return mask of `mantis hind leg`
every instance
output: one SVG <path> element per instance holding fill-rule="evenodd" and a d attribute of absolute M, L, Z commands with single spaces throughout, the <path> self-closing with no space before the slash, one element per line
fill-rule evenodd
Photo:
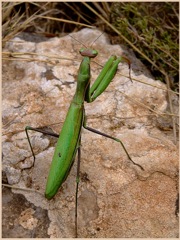
<path fill-rule="evenodd" d="M 30 139 L 28 132 L 30 130 L 31 130 L 45 134 L 58 138 L 59 136 L 60 135 L 50 132 L 49 132 L 40 128 L 35 128 L 28 126 L 26 126 L 25 129 L 26 134 L 28 141 L 28 142 L 30 146 L 30 147 L 34 160 L 35 163 L 35 156 L 32 145 Z M 34 162 L 33 165 L 34 167 Z"/>
<path fill-rule="evenodd" d="M 78 230 L 77 232 L 78 227 L 77 218 L 78 220 L 77 216 L 78 200 L 78 193 L 80 178 L 80 168 L 81 152 L 81 148 L 80 143 L 81 145 L 81 137 L 79 140 L 79 145 L 77 151 L 78 151 L 78 155 L 77 168 L 76 183 L 76 196 L 75 200 L 76 198 L 75 203 L 75 238 L 79 237 L 78 236 Z"/>
<path fill-rule="evenodd" d="M 141 165 L 134 162 L 130 156 L 122 141 L 119 139 L 111 136 L 105 133 L 103 133 L 97 130 L 90 127 L 86 126 L 86 121 L 84 121 L 83 126 L 86 130 L 90 131 L 105 137 L 108 138 L 109 138 L 115 141 L 120 143 L 126 154 L 129 160 L 135 165 L 141 168 L 141 170 L 145 171 L 144 170 L 144 169 Z"/>

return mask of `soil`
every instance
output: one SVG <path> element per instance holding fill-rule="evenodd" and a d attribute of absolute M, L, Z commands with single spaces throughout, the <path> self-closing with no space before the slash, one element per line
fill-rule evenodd
<path fill-rule="evenodd" d="M 48 217 L 47 210 L 45 210 L 39 207 L 37 207 L 31 203 L 26 200 L 24 196 L 20 194 L 16 194 L 12 193 L 11 189 L 4 187 L 3 186 L 2 193 L 2 238 L 49 238 L 49 234 L 48 236 L 47 231 L 50 222 Z M 33 218 L 37 224 L 36 224 L 35 228 L 29 229 L 27 228 L 30 228 L 26 223 L 26 219 L 28 224 L 28 220 L 32 220 L 31 222 L 31 226 L 32 228 L 32 226 Z M 24 226 L 23 223 L 23 214 L 27 213 L 28 212 L 33 212 L 33 217 L 25 219 L 24 217 Z M 25 227 L 26 225 L 27 227 L 26 229 Z"/>

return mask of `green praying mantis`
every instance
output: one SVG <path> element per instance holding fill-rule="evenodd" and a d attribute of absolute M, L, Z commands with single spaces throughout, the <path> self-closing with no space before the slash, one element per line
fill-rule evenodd
<path fill-rule="evenodd" d="M 78 237 L 77 216 L 78 187 L 80 180 L 80 168 L 81 148 L 80 150 L 81 142 L 81 131 L 83 127 L 87 130 L 111 139 L 119 143 L 120 143 L 126 154 L 128 159 L 134 164 L 138 166 L 142 170 L 144 170 L 142 166 L 134 162 L 131 158 L 129 154 L 121 140 L 107 134 L 101 132 L 86 125 L 86 117 L 85 113 L 84 102 L 91 103 L 99 96 L 103 93 L 113 79 L 116 73 L 118 66 L 121 61 L 126 61 L 130 69 L 130 64 L 129 60 L 125 57 L 121 57 L 111 56 L 104 66 L 101 72 L 91 87 L 90 82 L 90 65 L 91 59 L 96 57 L 99 53 L 95 50 L 90 48 L 81 48 L 79 52 L 83 58 L 78 71 L 77 84 L 76 90 L 65 119 L 60 135 L 56 134 L 49 134 L 58 138 L 57 144 L 55 150 L 48 177 L 46 187 L 45 193 L 45 197 L 49 200 L 53 198 L 56 194 L 59 189 L 68 176 L 75 159 L 76 153 L 78 153 L 77 178 L 76 176 L 76 193 L 75 216 L 75 236 Z M 30 130 L 34 130 L 43 133 L 48 134 L 48 133 L 39 128 L 35 128 L 28 126 L 25 129 L 27 138 L 35 161 L 35 156 L 30 139 L 28 132 Z"/>

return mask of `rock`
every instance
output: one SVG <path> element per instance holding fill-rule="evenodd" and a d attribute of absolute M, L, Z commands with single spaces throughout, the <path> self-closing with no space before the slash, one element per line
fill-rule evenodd
<path fill-rule="evenodd" d="M 167 98 L 167 93 L 161 89 L 166 87 L 159 81 L 154 81 L 143 65 L 123 46 L 111 45 L 104 33 L 92 46 L 99 50 L 99 55 L 93 60 L 91 69 L 92 81 L 98 76 L 101 67 L 93 61 L 104 64 L 110 55 L 115 54 L 119 56 L 124 55 L 131 59 L 132 65 L 131 77 L 153 85 L 153 87 L 133 80 L 133 84 L 129 79 L 129 72 L 128 65 L 124 62 L 120 63 L 118 73 L 105 92 L 90 104 L 85 103 L 88 126 L 99 130 L 122 140 L 132 159 L 143 167 L 144 171 L 130 161 L 119 143 L 83 129 L 82 136 L 81 178 L 78 201 L 78 236 L 84 238 L 126 238 L 138 237 L 145 238 L 176 238 L 178 234 L 178 221 L 175 214 L 177 193 L 178 150 L 173 141 L 171 128 L 168 132 L 159 127 L 160 122 L 158 112 L 165 112 L 168 107 Z M 78 51 L 82 46 L 69 36 L 59 38 L 52 38 L 38 43 L 16 38 L 6 44 L 5 52 L 10 51 L 15 61 L 3 61 L 3 86 L 2 90 L 3 96 L 3 142 L 4 150 L 3 161 L 4 171 L 8 174 L 9 183 L 23 187 L 27 185 L 26 179 L 31 176 L 32 189 L 39 190 L 42 194 L 35 192 L 13 190 L 24 195 L 27 199 L 38 207 L 47 209 L 51 223 L 48 229 L 48 234 L 53 238 L 74 237 L 75 232 L 74 227 L 76 173 L 76 160 L 68 177 L 55 197 L 49 201 L 43 196 L 49 169 L 54 150 L 56 139 L 33 131 L 29 132 L 36 156 L 34 168 L 32 155 L 24 131 L 25 126 L 40 127 L 45 126 L 59 134 L 61 128 L 76 88 L 77 72 L 82 58 Z M 101 33 L 97 30 L 84 29 L 79 32 L 70 35 L 89 46 Z M 30 52 L 26 55 L 17 55 L 17 53 Z M 18 171 L 19 177 L 15 176 L 14 171 Z M 71 61 L 62 58 L 71 58 Z"/>

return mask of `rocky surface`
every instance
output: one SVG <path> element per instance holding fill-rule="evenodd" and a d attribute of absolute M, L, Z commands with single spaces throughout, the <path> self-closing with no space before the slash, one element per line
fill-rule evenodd
<path fill-rule="evenodd" d="M 129 70 L 126 63 L 120 64 L 118 73 L 105 92 L 91 104 L 85 104 L 87 119 L 87 125 L 113 136 L 122 140 L 133 160 L 144 167 L 145 171 L 132 164 L 128 159 L 120 144 L 83 129 L 82 137 L 81 178 L 78 201 L 78 237 L 110 238 L 134 237 L 149 238 L 178 238 L 178 221 L 176 211 L 177 196 L 178 150 L 173 141 L 170 116 L 165 118 L 156 113 L 160 111 L 165 113 L 168 108 L 167 93 L 159 88 L 166 88 L 163 84 L 154 80 L 144 66 L 125 47 L 117 45 L 110 45 L 106 36 L 102 35 L 92 46 L 100 52 L 95 61 L 103 65 L 110 55 L 115 54 L 119 56 L 124 55 L 131 59 L 132 65 L 132 78 L 152 84 L 158 88 L 135 81 L 131 82 L 129 78 Z M 75 91 L 77 71 L 82 57 L 77 52 L 82 46 L 68 35 L 62 38 L 54 38 L 36 42 L 25 40 L 17 37 L 7 44 L 3 51 L 10 52 L 14 59 L 13 61 L 3 61 L 3 84 L 2 88 L 3 100 L 2 108 L 3 126 L 3 170 L 9 184 L 25 188 L 30 188 L 35 191 L 17 190 L 12 191 L 23 194 L 29 203 L 37 207 L 48 211 L 50 223 L 40 237 L 50 236 L 55 238 L 68 237 L 74 237 L 75 180 L 77 163 L 75 162 L 67 179 L 55 197 L 49 201 L 44 198 L 44 192 L 49 169 L 54 150 L 56 139 L 33 131 L 29 134 L 37 157 L 33 168 L 33 159 L 24 130 L 25 126 L 41 127 L 46 125 L 48 130 L 59 133 L 70 103 Z M 88 45 L 101 34 L 96 30 L 85 29 L 77 33 L 72 34 L 74 38 Z M 19 212 L 18 220 L 25 212 L 25 217 L 21 225 L 24 229 L 28 229 L 28 222 L 32 227 L 33 210 L 23 209 Z M 93 81 L 97 76 L 101 68 L 96 63 L 92 63 L 91 75 Z M 13 231 L 14 238 L 22 235 L 18 232 L 16 237 Z M 5 209 L 7 196 L 3 202 Z M 38 219 L 33 231 L 37 228 Z M 16 225 L 12 223 L 11 229 Z M 73 60 L 66 60 L 61 57 Z"/>

